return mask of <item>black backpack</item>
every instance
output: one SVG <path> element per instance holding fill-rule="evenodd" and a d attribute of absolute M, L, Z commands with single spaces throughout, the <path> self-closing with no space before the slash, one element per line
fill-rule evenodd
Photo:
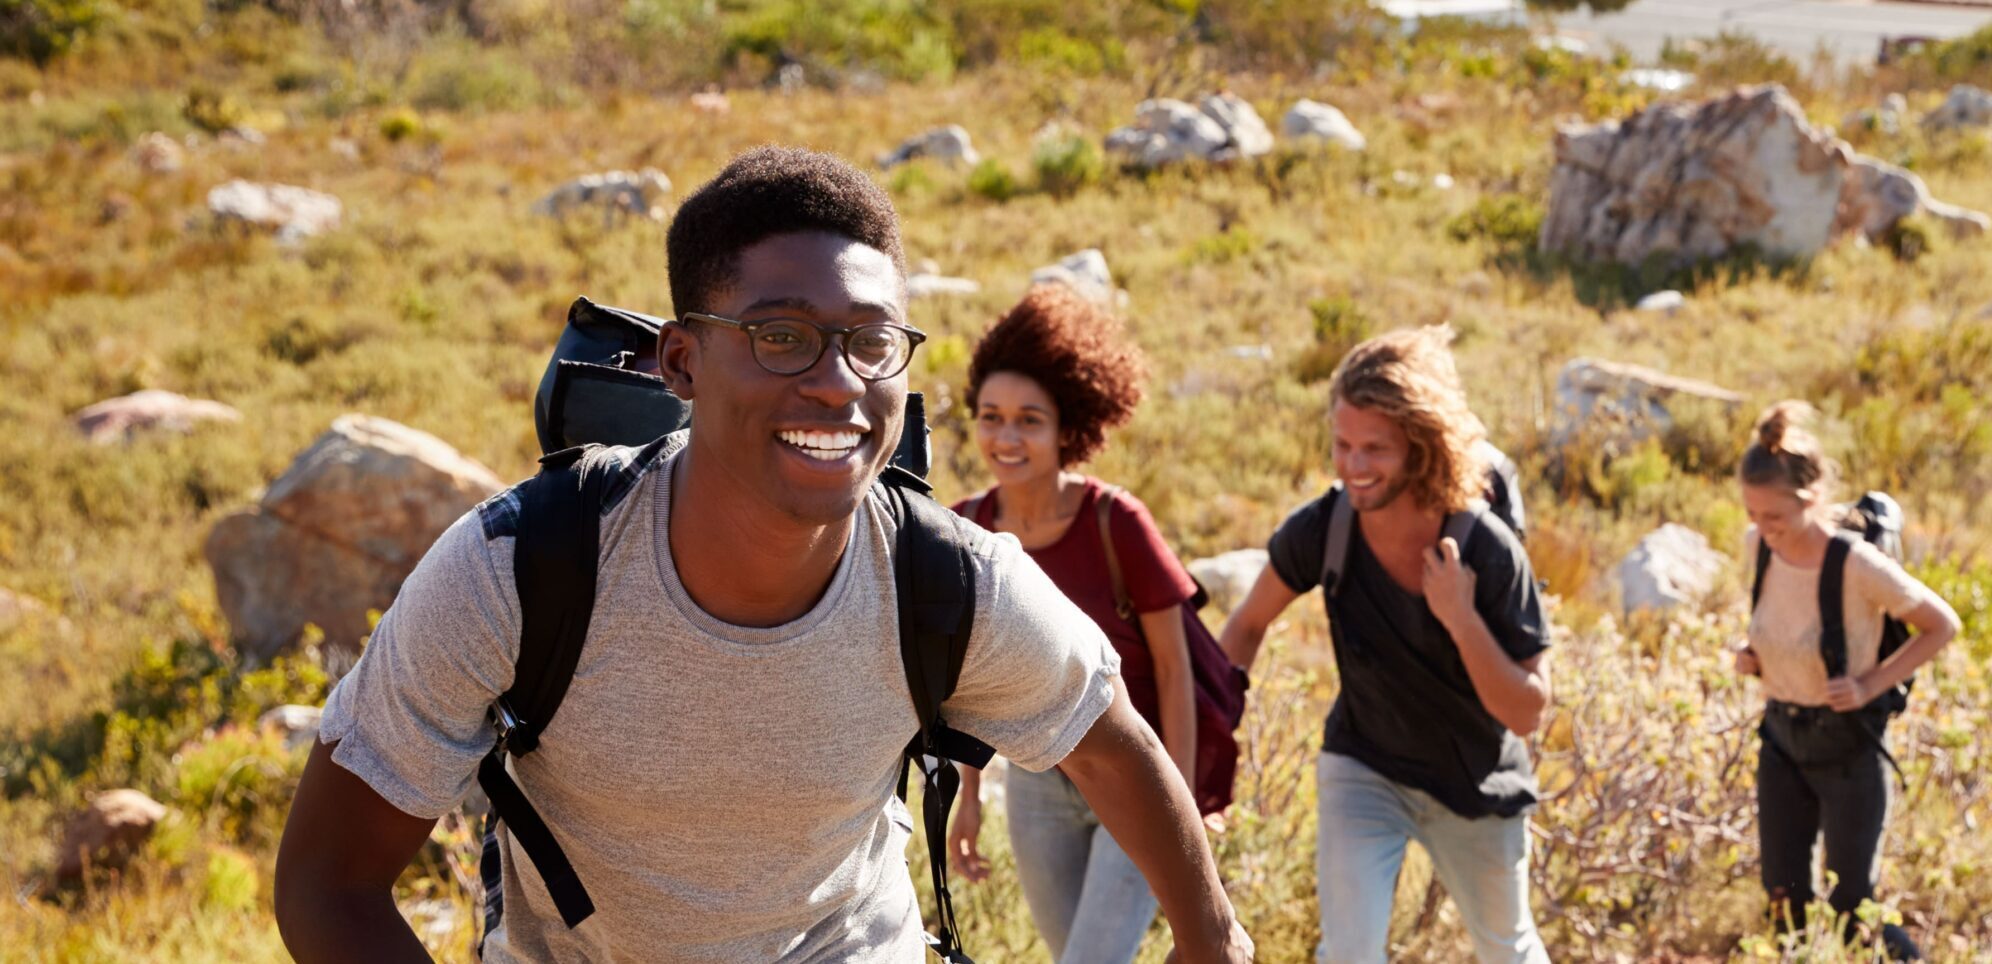
<path fill-rule="evenodd" d="M 1848 669 L 1843 600 L 1844 572 L 1856 539 L 1865 540 L 1899 563 L 1903 558 L 1902 538 L 1905 516 L 1897 501 L 1885 493 L 1870 490 L 1849 507 L 1827 547 L 1820 575 L 1819 598 L 1821 622 L 1820 647 L 1828 678 L 1846 675 Z M 1877 662 L 1885 661 L 1906 644 L 1910 634 L 1907 626 L 1892 616 L 1884 617 Z M 1870 705 L 1884 707 L 1891 716 L 1906 710 L 1908 696 L 1914 682 L 1913 677 L 1877 697 Z M 1764 577 L 1771 559 L 1771 549 L 1759 537 L 1751 593 L 1753 611 L 1761 595 Z"/>
<path fill-rule="evenodd" d="M 519 512 L 514 571 L 521 605 L 521 641 L 513 685 L 490 708 L 498 742 L 480 764 L 478 779 L 492 806 L 485 824 L 480 871 L 485 890 L 484 934 L 502 920 L 502 880 L 495 823 L 502 821 L 541 876 L 567 927 L 577 926 L 594 912 L 593 903 L 555 837 L 505 769 L 505 756 L 532 753 L 565 695 L 584 644 L 595 600 L 600 520 L 607 491 L 622 466 L 583 432 L 600 431 L 615 439 L 689 417 L 689 404 L 669 394 L 661 379 L 632 370 L 631 360 L 654 354 L 661 319 L 592 304 L 584 297 L 570 311 L 569 324 L 543 379 L 536 413 L 542 446 L 559 445 L 542 458 L 539 473 L 518 487 Z M 902 660 L 919 724 L 904 753 L 897 791 L 903 802 L 911 770 L 921 774 L 924 825 L 936 902 L 936 930 L 925 938 L 943 961 L 973 964 L 961 948 L 947 880 L 946 837 L 949 811 L 960 784 L 955 762 L 984 768 L 994 754 L 990 746 L 948 726 L 939 711 L 958 681 L 973 623 L 975 589 L 971 557 L 981 533 L 934 500 L 923 477 L 929 464 L 924 409 L 919 393 L 910 393 L 901 443 L 873 489 L 899 524 L 893 553 Z M 689 433 L 673 426 L 638 453 L 639 462 L 666 457 L 688 442 Z"/>

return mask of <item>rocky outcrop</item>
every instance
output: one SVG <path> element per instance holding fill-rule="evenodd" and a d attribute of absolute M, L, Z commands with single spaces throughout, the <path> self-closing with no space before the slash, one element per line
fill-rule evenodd
<path fill-rule="evenodd" d="M 438 535 L 461 515 L 503 486 L 496 475 L 435 437 L 383 418 L 343 415 L 271 485 L 255 508 L 221 519 L 210 533 L 203 552 L 215 576 L 218 602 L 229 621 L 234 645 L 253 660 L 265 660 L 297 642 L 307 622 L 322 629 L 326 648 L 352 653 L 369 630 L 367 610 L 386 610 L 402 582 Z"/>
<path fill-rule="evenodd" d="M 80 882 L 87 870 L 115 870 L 123 868 L 151 837 L 157 825 L 167 814 L 167 808 L 140 791 L 132 789 L 116 789 L 98 795 L 67 823 L 58 851 L 54 877 L 58 885 Z"/>
<path fill-rule="evenodd" d="M 661 171 L 648 167 L 636 172 L 619 170 L 587 175 L 559 186 L 532 206 L 533 213 L 554 218 L 564 218 L 584 210 L 599 210 L 607 225 L 628 218 L 662 221 L 666 215 L 663 203 L 672 190 L 672 183 Z"/>
<path fill-rule="evenodd" d="M 1668 430 L 1673 421 L 1666 404 L 1675 396 L 1687 396 L 1734 407 L 1744 400 L 1739 394 L 1704 381 L 1679 377 L 1641 366 L 1578 357 L 1566 364 L 1559 374 L 1556 386 L 1557 420 L 1553 436 L 1560 444 L 1584 429 L 1599 429 L 1622 445 Z"/>
<path fill-rule="evenodd" d="M 1627 614 L 1643 610 L 1661 610 L 1699 601 L 1713 590 L 1725 567 L 1724 557 L 1712 549 L 1707 539 L 1699 533 L 1675 523 L 1667 523 L 1645 537 L 1620 563 L 1617 573 L 1623 607 Z"/>
<path fill-rule="evenodd" d="M 903 142 L 893 151 L 879 157 L 878 165 L 887 170 L 917 158 L 929 158 L 952 166 L 957 165 L 973 166 L 980 161 L 980 156 L 973 146 L 969 134 L 962 126 L 952 124 L 929 130 Z"/>
<path fill-rule="evenodd" d="M 1942 104 L 1924 117 L 1921 123 L 1926 127 L 1937 130 L 1952 130 L 1969 127 L 1992 125 L 1992 92 L 1967 84 L 1960 84 L 1953 87 Z"/>
<path fill-rule="evenodd" d="M 275 232 L 279 241 L 293 243 L 336 228 L 342 219 L 342 205 L 337 198 L 325 193 L 288 185 L 258 183 L 237 179 L 211 189 L 207 198 L 209 210 L 220 222 L 239 223 Z"/>
<path fill-rule="evenodd" d="M 1726 255 L 1746 246 L 1783 259 L 1808 256 L 1849 234 L 1878 240 L 1905 217 L 1921 212 L 1941 221 L 1957 236 L 1977 235 L 1992 225 L 1984 215 L 1932 201 L 1922 180 L 1912 173 L 1854 153 L 1845 142 L 1814 129 L 1781 86 L 1744 87 L 1727 96 L 1697 104 L 1661 103 L 1620 122 L 1561 127 L 1557 135 L 1549 207 L 1538 238 L 1540 248 L 1585 260 L 1640 264 L 1655 256 L 1678 266 Z"/>
<path fill-rule="evenodd" d="M 1353 152 L 1366 149 L 1366 138 L 1340 110 L 1332 106 L 1303 98 L 1294 104 L 1282 118 L 1282 133 L 1289 138 L 1303 142 L 1315 142 L 1331 144 Z"/>
<path fill-rule="evenodd" d="M 150 389 L 95 403 L 80 410 L 73 416 L 73 423 L 88 441 L 99 445 L 129 441 L 141 434 L 151 431 L 185 433 L 204 421 L 239 422 L 243 419 L 237 410 L 220 402 L 190 398 L 169 391 Z"/>
<path fill-rule="evenodd" d="M 1112 131 L 1106 139 L 1106 151 L 1135 167 L 1148 169 L 1189 160 L 1220 162 L 1268 154 L 1274 145 L 1272 135 L 1251 104 L 1226 92 L 1206 96 L 1197 107 L 1169 97 L 1149 100 L 1137 105 L 1135 124 Z"/>

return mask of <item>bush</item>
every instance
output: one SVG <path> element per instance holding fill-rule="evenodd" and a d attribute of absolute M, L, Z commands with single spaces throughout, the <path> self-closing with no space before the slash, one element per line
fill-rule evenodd
<path fill-rule="evenodd" d="M 971 192 L 997 202 L 1007 201 L 1018 193 L 1019 187 L 1016 177 L 1005 164 L 995 157 L 982 159 L 968 175 L 967 186 Z"/>
<path fill-rule="evenodd" d="M 1098 182 L 1105 171 L 1105 157 L 1099 146 L 1083 135 L 1074 134 L 1046 139 L 1038 143 L 1033 152 L 1033 166 L 1040 189 L 1056 195 L 1065 196 Z"/>
<path fill-rule="evenodd" d="M 414 111 L 405 108 L 392 111 L 380 120 L 379 131 L 383 138 L 391 143 L 398 143 L 421 132 L 423 127 L 420 117 Z"/>
<path fill-rule="evenodd" d="M 1328 379 L 1348 351 L 1377 333 L 1378 325 L 1364 309 L 1347 295 L 1328 298 L 1318 298 L 1309 302 L 1308 308 L 1313 320 L 1314 345 L 1295 364 L 1295 375 L 1301 382 L 1310 384 Z"/>
<path fill-rule="evenodd" d="M 96 0 L 8 0 L 0 5 L 0 55 L 26 58 L 41 66 L 70 51 L 84 38 L 102 26 L 107 19 L 108 9 Z"/>
<path fill-rule="evenodd" d="M 1448 234 L 1456 241 L 1484 240 L 1503 248 L 1528 249 L 1535 245 L 1546 213 L 1542 205 L 1534 200 L 1519 194 L 1481 196 L 1469 210 L 1454 217 L 1447 225 Z"/>
<path fill-rule="evenodd" d="M 520 109 L 544 101 L 546 92 L 539 78 L 530 67 L 503 53 L 483 50 L 459 41 L 426 54 L 413 67 L 411 83 L 413 106 L 425 110 L 471 113 Z"/>

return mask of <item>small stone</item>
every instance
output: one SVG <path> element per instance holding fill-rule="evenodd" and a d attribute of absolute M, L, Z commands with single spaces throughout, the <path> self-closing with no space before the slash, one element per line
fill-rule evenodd
<path fill-rule="evenodd" d="M 1102 304 L 1111 304 L 1115 299 L 1115 291 L 1111 274 L 1103 254 L 1097 249 L 1087 249 L 1063 259 L 1055 264 L 1036 269 L 1031 276 L 1030 285 L 1053 283 L 1066 284 L 1089 299 Z"/>
<path fill-rule="evenodd" d="M 322 713 L 322 707 L 289 704 L 273 708 L 258 718 L 258 727 L 267 730 L 273 729 L 283 734 L 286 748 L 292 750 L 311 745 L 317 739 Z"/>
<path fill-rule="evenodd" d="M 1245 548 L 1227 552 L 1216 556 L 1193 560 L 1185 566 L 1189 572 L 1209 593 L 1212 604 L 1219 610 L 1227 613 L 1243 602 L 1269 562 L 1268 551 L 1258 548 Z"/>
<path fill-rule="evenodd" d="M 162 132 L 154 131 L 143 135 L 134 146 L 132 154 L 134 162 L 146 173 L 158 175 L 178 172 L 185 164 L 185 150 L 177 141 Z"/>
<path fill-rule="evenodd" d="M 1668 289 L 1650 293 L 1640 299 L 1635 305 L 1635 310 L 1649 312 L 1665 312 L 1670 314 L 1684 306 L 1686 302 L 1685 296 L 1678 290 Z"/>
<path fill-rule="evenodd" d="M 1713 550 L 1703 535 L 1678 524 L 1666 523 L 1643 539 L 1617 568 L 1623 607 L 1628 614 L 1642 610 L 1666 609 L 1699 601 L 1712 591 L 1725 566 L 1725 557 Z"/>
<path fill-rule="evenodd" d="M 980 156 L 973 146 L 968 132 L 960 125 L 951 124 L 929 130 L 906 140 L 893 151 L 880 157 L 878 161 L 880 167 L 887 170 L 917 158 L 928 158 L 953 166 L 973 166 L 980 162 Z"/>
<path fill-rule="evenodd" d="M 1304 98 L 1294 104 L 1283 117 L 1282 130 L 1285 135 L 1298 140 L 1327 143 L 1352 151 L 1363 151 L 1366 147 L 1366 138 L 1338 108 Z"/>
<path fill-rule="evenodd" d="M 168 391 L 150 389 L 95 403 L 78 411 L 72 421 L 89 442 L 100 445 L 130 441 L 144 432 L 157 431 L 185 434 L 201 423 L 210 421 L 239 422 L 243 419 L 238 411 L 220 402 L 194 399 Z"/>
<path fill-rule="evenodd" d="M 116 789 L 97 795 L 82 812 L 70 819 L 59 847 L 55 878 L 60 884 L 74 883 L 82 878 L 86 868 L 113 870 L 122 869 L 150 837 L 158 824 L 167 814 L 167 808 L 135 789 Z"/>
<path fill-rule="evenodd" d="M 276 231 L 279 242 L 294 243 L 337 227 L 342 219 L 342 205 L 336 197 L 317 191 L 283 184 L 261 184 L 237 179 L 210 190 L 207 201 L 210 211 L 220 221 L 233 221 Z"/>
<path fill-rule="evenodd" d="M 1923 118 L 1922 125 L 1937 130 L 1948 130 L 1992 124 L 1992 92 L 1967 84 L 1960 84 L 1953 87 L 1942 104 Z"/>

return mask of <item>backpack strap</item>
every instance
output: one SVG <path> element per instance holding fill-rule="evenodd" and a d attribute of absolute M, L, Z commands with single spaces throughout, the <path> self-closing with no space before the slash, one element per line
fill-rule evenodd
<path fill-rule="evenodd" d="M 920 729 L 907 746 L 897 789 L 903 801 L 910 769 L 917 767 L 921 775 L 923 820 L 936 905 L 936 934 L 927 935 L 928 945 L 946 962 L 973 964 L 960 947 L 959 930 L 947 884 L 947 822 L 960 782 L 956 761 L 980 768 L 987 766 L 995 751 L 986 744 L 947 725 L 940 708 L 957 686 L 973 624 L 975 591 L 972 551 L 978 537 L 962 518 L 932 499 L 930 487 L 916 475 L 894 466 L 884 471 L 876 489 L 899 524 L 893 561 L 898 609 L 902 661 Z"/>
<path fill-rule="evenodd" d="M 1328 523 L 1324 549 L 1321 584 L 1328 595 L 1335 595 L 1339 593 L 1349 554 L 1351 532 L 1354 522 L 1354 512 L 1342 483 L 1338 480 L 1322 498 L 1327 501 Z"/>
<path fill-rule="evenodd" d="M 1463 559 L 1467 545 L 1474 533 L 1478 530 L 1480 517 L 1483 512 L 1488 511 L 1486 504 L 1477 500 L 1464 511 L 1448 514 L 1442 526 L 1442 538 L 1452 538 Z"/>
<path fill-rule="evenodd" d="M 513 683 L 492 705 L 490 716 L 499 736 L 479 766 L 478 781 L 491 803 L 493 814 L 504 823 L 539 873 L 568 928 L 577 926 L 594 912 L 594 904 L 555 836 L 508 772 L 505 757 L 531 753 L 564 699 L 585 643 L 595 601 L 601 508 L 620 465 L 594 458 L 600 447 L 568 448 L 544 457 L 540 473 L 518 487 L 519 517 L 513 573 L 520 605 L 521 633 Z M 484 865 L 487 890 L 495 890 L 495 866 Z M 495 924 L 496 908 L 486 909 Z"/>
<path fill-rule="evenodd" d="M 1123 573 L 1112 536 L 1111 523 L 1112 507 L 1123 490 L 1120 486 L 1106 485 L 1096 500 L 1097 523 L 1113 592 L 1116 612 L 1124 621 L 1135 622 L 1137 617 L 1127 591 Z"/>
<path fill-rule="evenodd" d="M 1854 543 L 1859 537 L 1850 532 L 1836 531 L 1827 545 L 1819 583 L 1819 602 L 1821 622 L 1820 647 L 1828 679 L 1846 675 L 1848 668 L 1843 600 L 1844 575 Z"/>
<path fill-rule="evenodd" d="M 1752 611 L 1754 611 L 1761 597 L 1765 576 L 1772 558 L 1772 551 L 1760 533 L 1757 538 L 1751 594 Z"/>

